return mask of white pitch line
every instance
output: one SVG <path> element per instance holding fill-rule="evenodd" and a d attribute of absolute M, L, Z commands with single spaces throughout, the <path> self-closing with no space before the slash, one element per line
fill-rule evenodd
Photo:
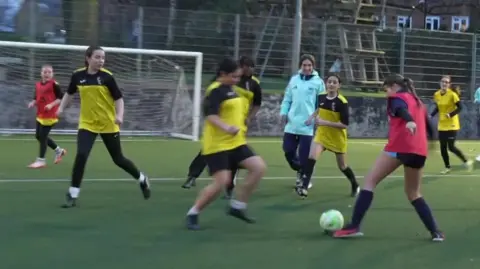
<path fill-rule="evenodd" d="M 33 178 L 31 179 L 0 179 L 0 183 L 32 183 L 65 182 L 69 182 L 69 179 L 38 179 Z M 441 175 L 429 174 L 424 176 L 424 178 L 440 177 L 453 178 L 468 178 L 479 177 L 480 179 L 480 174 L 459 174 Z M 99 178 L 97 179 L 84 179 L 84 181 L 93 182 L 112 182 L 135 181 L 131 178 L 113 178 L 109 179 L 105 178 Z M 171 181 L 178 181 L 185 180 L 185 178 L 150 178 L 151 181 L 158 181 L 162 182 Z M 293 180 L 295 177 L 264 177 L 263 180 Z M 311 178 L 315 179 L 343 179 L 345 176 L 317 176 Z M 403 175 L 394 175 L 387 178 L 394 178 L 399 179 L 403 178 Z M 211 178 L 203 177 L 196 180 L 203 180 L 201 181 L 211 180 Z M 357 178 L 362 178 L 365 176 L 357 176 Z"/>

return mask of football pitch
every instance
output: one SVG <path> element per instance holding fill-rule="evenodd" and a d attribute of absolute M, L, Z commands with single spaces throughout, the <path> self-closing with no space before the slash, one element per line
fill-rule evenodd
<path fill-rule="evenodd" d="M 267 162 L 269 169 L 265 178 L 249 204 L 249 213 L 259 221 L 251 226 L 225 215 L 226 200 L 218 199 L 201 216 L 202 231 L 187 231 L 184 227 L 184 216 L 202 186 L 209 181 L 205 173 L 196 189 L 186 190 L 181 188 L 190 161 L 199 150 L 198 144 L 187 141 L 123 137 L 124 153 L 152 178 L 152 199 L 144 201 L 136 182 L 113 164 L 101 141 L 97 142 L 88 163 L 78 209 L 60 209 L 66 191 L 76 148 L 74 137 L 54 136 L 58 143 L 70 151 L 61 164 L 52 165 L 52 151 L 48 150 L 49 167 L 39 170 L 29 170 L 26 166 L 36 157 L 38 144 L 28 136 L 0 137 L 1 160 L 0 165 L 0 267 L 7 269 L 45 268 L 92 269 L 151 269 L 213 269 L 217 268 L 244 269 L 290 268 L 315 269 L 321 268 L 352 269 L 397 269 L 414 268 L 423 269 L 480 268 L 480 254 L 477 247 L 480 240 L 480 169 L 471 173 L 465 171 L 456 157 L 450 154 L 454 170 L 450 175 L 442 176 L 438 173 L 443 167 L 439 153 L 433 151 L 427 165 L 422 190 L 446 236 L 444 243 L 433 243 L 404 194 L 401 170 L 388 178 L 378 187 L 373 204 L 363 226 L 364 238 L 348 240 L 333 239 L 324 235 L 318 224 L 320 213 L 328 209 L 338 209 L 349 219 L 354 199 L 349 197 L 349 184 L 337 168 L 334 156 L 327 152 L 320 158 L 316 168 L 314 183 L 307 200 L 300 200 L 293 192 L 294 174 L 285 163 L 279 139 L 256 138 L 251 140 L 251 145 Z M 361 181 L 382 149 L 383 142 L 378 140 L 350 140 L 348 162 Z M 475 141 L 458 142 L 461 149 L 472 157 L 480 152 L 480 144 Z"/>

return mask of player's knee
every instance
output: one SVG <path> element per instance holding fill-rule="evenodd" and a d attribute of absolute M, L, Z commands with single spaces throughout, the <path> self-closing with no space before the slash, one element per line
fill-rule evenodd
<path fill-rule="evenodd" d="M 260 177 L 262 177 L 265 173 L 267 169 L 267 167 L 265 162 L 262 158 L 258 157 L 255 161 L 253 166 L 252 167 L 251 172 L 255 173 Z"/>

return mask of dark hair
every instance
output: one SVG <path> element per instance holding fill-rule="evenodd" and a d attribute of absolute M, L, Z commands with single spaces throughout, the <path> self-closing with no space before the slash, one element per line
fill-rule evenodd
<path fill-rule="evenodd" d="M 418 106 L 422 105 L 422 103 L 416 92 L 413 79 L 408 78 L 403 76 L 399 74 L 395 74 L 388 76 L 384 81 L 383 86 L 388 86 L 390 87 L 396 84 L 400 86 L 406 90 L 411 94 L 413 95 L 416 101 Z"/>
<path fill-rule="evenodd" d="M 312 64 L 314 67 L 316 63 L 315 61 L 315 57 L 313 55 L 309 54 L 304 54 L 300 57 L 300 61 L 299 66 L 302 66 L 302 64 L 305 60 L 309 60 Z"/>
<path fill-rule="evenodd" d="M 222 73 L 227 74 L 229 74 L 235 72 L 239 67 L 236 61 L 232 59 L 228 58 L 226 58 L 219 62 L 216 72 L 216 74 L 215 78 L 218 78 Z"/>
<path fill-rule="evenodd" d="M 247 56 L 241 56 L 239 60 L 239 62 L 238 62 L 240 67 L 244 67 L 245 66 L 253 68 L 255 67 L 255 63 L 254 60 Z"/>
<path fill-rule="evenodd" d="M 453 91 L 460 97 L 461 93 L 461 89 L 460 86 L 455 86 L 455 88 L 452 84 L 452 77 L 449 75 L 444 75 L 443 74 L 442 79 L 448 79 L 450 84 L 450 87 L 449 88 Z"/>
<path fill-rule="evenodd" d="M 89 46 L 85 52 L 85 57 L 87 58 L 91 58 L 94 52 L 98 50 L 102 50 L 103 52 L 103 48 L 99 47 L 101 46 L 92 45 L 90 46 Z M 85 67 L 88 67 L 88 62 L 85 58 Z"/>
<path fill-rule="evenodd" d="M 331 77 L 335 77 L 337 78 L 339 83 L 341 84 L 342 82 L 339 74 L 335 73 L 328 73 L 326 77 L 325 76 L 325 81 L 329 79 Z"/>

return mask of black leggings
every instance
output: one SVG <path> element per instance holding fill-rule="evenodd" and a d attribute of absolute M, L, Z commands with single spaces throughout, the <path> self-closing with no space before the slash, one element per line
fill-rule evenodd
<path fill-rule="evenodd" d="M 54 125 L 48 126 L 43 125 L 39 122 L 37 120 L 36 124 L 36 128 L 35 137 L 38 141 L 40 145 L 39 155 L 38 157 L 44 159 L 46 154 L 47 146 L 54 150 L 57 148 L 57 144 L 48 136 L 51 130 Z"/>
<path fill-rule="evenodd" d="M 79 129 L 77 137 L 77 153 L 75 159 L 73 168 L 71 186 L 74 187 L 79 188 L 82 181 L 87 160 L 92 149 L 98 134 L 83 129 Z M 128 159 L 123 156 L 119 133 L 101 133 L 100 135 L 114 163 L 128 173 L 135 179 L 139 179 L 140 175 L 140 172 L 134 164 Z"/>
<path fill-rule="evenodd" d="M 448 151 L 452 152 L 453 153 L 465 163 L 467 160 L 464 155 L 455 145 L 457 131 L 439 131 L 438 133 L 439 137 L 441 154 L 446 168 L 451 168 L 450 163 Z"/>
<path fill-rule="evenodd" d="M 198 178 L 206 167 L 207 165 L 205 159 L 202 155 L 200 151 L 192 161 L 189 167 L 188 177 Z M 231 171 L 232 175 L 231 181 L 229 187 L 233 187 L 234 183 L 234 180 L 238 171 L 238 167 L 232 167 Z"/>

